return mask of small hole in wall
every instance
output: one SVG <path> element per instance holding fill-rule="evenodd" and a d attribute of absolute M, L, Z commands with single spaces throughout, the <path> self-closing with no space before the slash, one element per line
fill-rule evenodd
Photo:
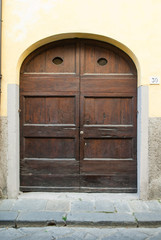
<path fill-rule="evenodd" d="M 97 63 L 101 66 L 102 66 L 106 65 L 108 61 L 106 60 L 108 59 L 103 58 L 99 58 L 97 61 Z"/>
<path fill-rule="evenodd" d="M 52 61 L 55 65 L 59 65 L 63 63 L 63 59 L 60 57 L 55 57 Z"/>

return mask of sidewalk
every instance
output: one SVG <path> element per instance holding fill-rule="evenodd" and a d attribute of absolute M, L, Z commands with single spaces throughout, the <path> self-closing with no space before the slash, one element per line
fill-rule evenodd
<path fill-rule="evenodd" d="M 0 227 L 29 227 L 53 226 L 80 226 L 111 227 L 161 227 L 161 203 L 159 200 L 145 201 L 137 200 L 136 195 L 134 194 L 107 194 L 73 193 L 26 193 L 20 195 L 18 199 L 14 200 L 12 199 L 0 200 Z"/>

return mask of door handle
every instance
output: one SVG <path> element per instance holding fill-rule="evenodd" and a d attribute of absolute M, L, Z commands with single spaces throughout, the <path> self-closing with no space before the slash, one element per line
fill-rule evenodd
<path fill-rule="evenodd" d="M 82 131 L 80 131 L 81 136 L 83 134 L 85 133 Z"/>

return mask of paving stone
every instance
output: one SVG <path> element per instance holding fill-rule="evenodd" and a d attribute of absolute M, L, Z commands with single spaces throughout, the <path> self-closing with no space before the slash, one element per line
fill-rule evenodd
<path fill-rule="evenodd" d="M 86 240 L 97 240 L 98 238 L 98 236 L 94 236 L 93 234 L 89 233 L 87 233 L 84 238 Z"/>
<path fill-rule="evenodd" d="M 49 210 L 57 212 L 63 212 L 61 211 L 65 212 L 68 212 L 70 209 L 70 201 L 68 200 L 49 200 L 48 202 L 47 200 L 46 210 Z"/>
<path fill-rule="evenodd" d="M 18 239 L 23 236 L 23 233 L 17 229 L 11 228 L 7 228 L 5 229 L 4 227 L 2 231 L 0 231 L 0 239 L 3 240 L 9 240 Z"/>
<path fill-rule="evenodd" d="M 148 207 L 150 212 L 151 211 L 160 212 L 161 214 L 161 204 L 156 200 L 152 200 L 154 201 L 147 201 L 146 204 Z"/>
<path fill-rule="evenodd" d="M 79 240 L 83 239 L 84 240 L 86 235 L 87 235 L 88 231 L 89 232 L 91 231 L 89 229 L 81 228 L 73 227 L 75 228 L 70 228 L 72 229 L 72 233 L 69 235 L 68 236 L 72 237 L 74 239 L 78 239 Z"/>
<path fill-rule="evenodd" d="M 31 235 L 36 233 L 34 232 L 38 232 L 42 230 L 43 228 L 45 232 L 46 230 L 45 226 L 44 228 L 40 227 L 22 227 L 20 228 L 19 229 L 23 235 Z"/>
<path fill-rule="evenodd" d="M 161 228 L 151 228 L 150 230 L 146 228 L 97 228 L 71 227 L 73 228 L 67 227 L 48 227 L 36 228 L 38 227 L 33 228 L 27 227 L 29 228 L 24 228 L 14 229 L 10 228 L 1 230 L 0 233 L 0 239 L 5 240 L 61 240 L 66 240 L 70 239 L 70 240 L 74 239 L 79 240 L 93 240 L 97 239 L 102 240 L 135 240 L 133 239 L 142 240 L 160 240 L 161 238 Z M 150 231 L 150 235 L 149 234 Z"/>
<path fill-rule="evenodd" d="M 134 216 L 130 214 L 116 213 L 85 213 L 79 212 L 81 213 L 72 213 L 68 214 L 67 219 L 67 226 L 68 224 L 79 225 L 95 225 L 99 226 L 103 225 L 110 226 L 136 226 L 136 222 Z"/>
<path fill-rule="evenodd" d="M 94 206 L 94 202 L 92 201 L 83 201 L 79 200 L 81 201 L 75 201 L 71 203 L 71 212 L 91 212 L 95 210 Z"/>
<path fill-rule="evenodd" d="M 132 200 L 134 201 L 129 201 L 130 208 L 131 208 L 133 212 L 144 212 L 149 211 L 149 209 L 147 205 L 144 201 L 138 200 Z"/>
<path fill-rule="evenodd" d="M 135 230 L 137 229 L 131 229 L 133 230 L 129 229 L 128 230 L 124 229 L 121 229 L 123 230 L 118 229 L 118 231 L 109 236 L 104 237 L 100 240 L 144 240 L 149 236 L 146 234 L 142 233 L 138 231 Z"/>
<path fill-rule="evenodd" d="M 102 212 L 112 213 L 115 212 L 114 206 L 112 202 L 107 200 L 106 201 L 100 200 L 99 201 L 95 201 L 95 211 Z"/>
<path fill-rule="evenodd" d="M 13 205 L 16 201 L 16 200 L 11 199 L 13 200 L 10 199 L 6 199 L 1 201 L 0 202 L 0 211 L 7 211 L 11 210 L 11 209 Z"/>
<path fill-rule="evenodd" d="M 74 238 L 70 237 L 63 237 L 61 238 L 60 236 L 59 240 L 76 240 Z M 79 240 L 81 238 L 77 239 Z"/>
<path fill-rule="evenodd" d="M 45 210 L 46 204 L 47 204 L 47 200 L 37 199 L 18 199 L 14 204 L 12 208 L 12 210 L 21 210 L 25 211 L 25 210 L 30 211 L 34 211 L 41 210 L 39 211 Z"/>
<path fill-rule="evenodd" d="M 134 213 L 134 215 L 136 218 L 138 222 L 139 226 L 161 226 L 161 215 L 160 213 L 152 212 L 141 212 L 137 213 Z"/>
<path fill-rule="evenodd" d="M 122 213 L 130 213 L 131 211 L 131 209 L 128 202 L 127 201 L 123 201 L 119 200 L 118 201 L 114 201 L 113 203 L 115 208 L 117 212 Z"/>
<path fill-rule="evenodd" d="M 52 236 L 53 234 L 55 238 L 56 236 L 56 238 L 61 236 L 62 237 L 68 236 L 74 233 L 75 233 L 75 229 L 77 233 L 78 232 L 80 232 L 75 228 L 61 227 L 57 227 L 53 226 L 51 227 L 46 227 L 45 230 L 46 231 L 50 233 Z M 28 229 L 27 227 L 26 230 Z"/>
<path fill-rule="evenodd" d="M 132 239 L 137 240 L 135 239 L 139 240 L 143 240 L 145 239 L 149 236 L 148 232 L 143 232 L 139 230 L 141 229 L 137 229 L 137 230 L 136 232 L 136 228 L 132 228 L 134 229 L 118 229 L 118 231 L 121 235 L 125 237 L 125 239 L 130 239 L 128 240 Z"/>
<path fill-rule="evenodd" d="M 16 221 L 18 227 L 19 226 L 30 226 L 35 225 L 33 226 L 45 225 L 43 226 L 59 224 L 64 224 L 64 222 L 62 218 L 65 214 L 64 212 L 54 212 L 40 211 L 38 212 L 21 212 L 18 217 Z"/>
<path fill-rule="evenodd" d="M 0 224 L 1 226 L 6 225 L 14 225 L 15 223 L 15 221 L 18 215 L 18 212 L 8 211 L 1 211 L 0 214 Z"/>
<path fill-rule="evenodd" d="M 51 235 L 47 232 L 42 229 L 38 231 L 37 231 L 34 233 L 33 234 L 29 233 L 24 236 L 23 236 L 17 239 L 20 240 L 53 240 L 57 239 L 55 237 Z"/>
<path fill-rule="evenodd" d="M 157 233 L 152 236 L 147 239 L 149 240 L 161 240 L 161 232 L 160 232 L 158 233 Z"/>

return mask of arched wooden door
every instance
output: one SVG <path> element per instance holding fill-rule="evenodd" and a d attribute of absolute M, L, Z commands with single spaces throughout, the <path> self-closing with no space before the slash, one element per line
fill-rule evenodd
<path fill-rule="evenodd" d="M 24 62 L 21 69 L 20 90 L 20 100 L 21 112 L 20 116 L 21 136 L 21 172 L 20 179 L 22 191 L 72 191 L 95 192 L 136 192 L 137 186 L 136 136 L 136 119 L 137 115 L 136 104 L 137 80 L 136 69 L 131 59 L 121 50 L 109 44 L 92 40 L 80 39 L 70 39 L 52 43 L 38 49 L 28 56 Z"/>

